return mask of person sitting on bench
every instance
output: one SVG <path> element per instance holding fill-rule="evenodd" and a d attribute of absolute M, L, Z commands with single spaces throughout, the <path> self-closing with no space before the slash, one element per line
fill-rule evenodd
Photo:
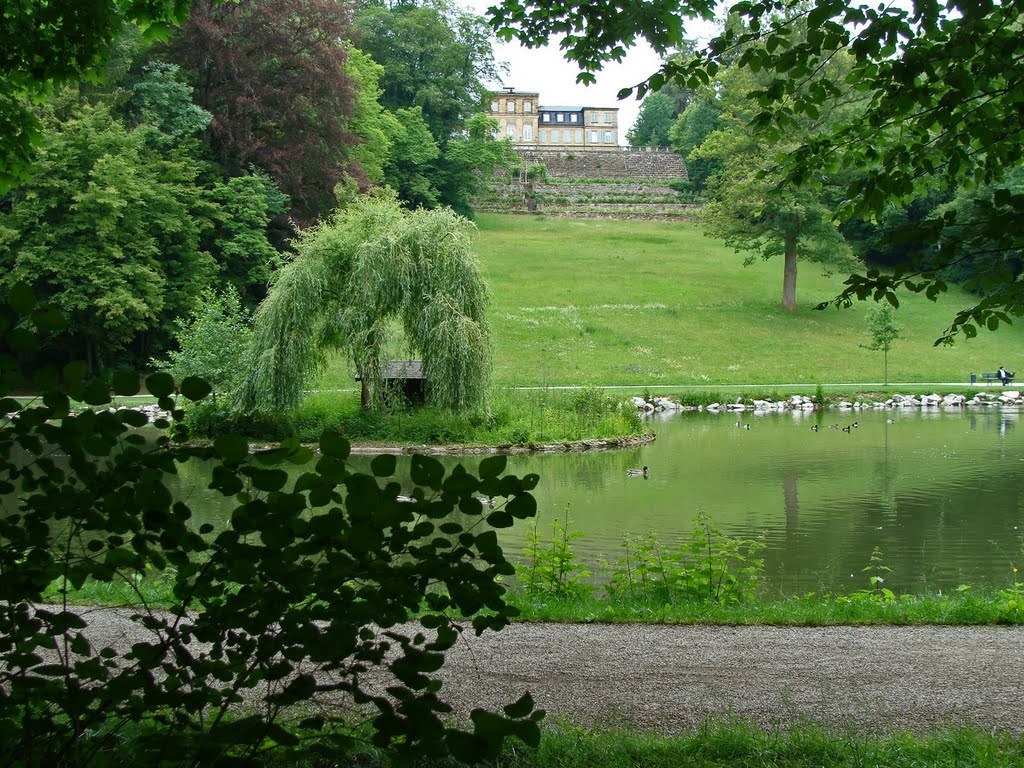
<path fill-rule="evenodd" d="M 997 372 L 998 377 L 1003 386 L 1005 386 L 1014 380 L 1015 373 L 1007 371 L 1004 366 L 1000 366 Z"/>

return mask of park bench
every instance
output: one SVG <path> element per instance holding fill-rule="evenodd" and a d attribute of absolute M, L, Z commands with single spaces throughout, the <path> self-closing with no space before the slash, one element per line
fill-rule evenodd
<path fill-rule="evenodd" d="M 998 372 L 983 372 L 981 375 L 982 380 L 987 383 L 994 381 L 999 381 L 999 377 Z M 1013 382 L 1014 374 L 1009 374 L 1008 376 L 1007 383 Z"/>

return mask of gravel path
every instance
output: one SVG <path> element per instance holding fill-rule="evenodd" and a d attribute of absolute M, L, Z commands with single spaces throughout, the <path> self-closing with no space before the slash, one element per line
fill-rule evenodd
<path fill-rule="evenodd" d="M 587 727 L 619 726 L 667 733 L 686 732 L 707 719 L 735 716 L 768 728 L 806 722 L 863 732 L 923 732 L 965 724 L 1024 734 L 1024 627 L 839 627 L 812 628 L 575 624 L 514 624 L 499 632 L 475 638 L 470 630 L 451 652 L 440 675 L 445 682 L 440 695 L 464 715 L 477 706 L 496 710 L 530 690 L 537 705 L 548 711 L 548 722 L 564 722 Z M 92 641 L 124 649 L 147 633 L 115 609 L 84 610 Z"/>
<path fill-rule="evenodd" d="M 618 725 L 667 733 L 686 731 L 710 717 L 735 716 L 768 727 L 807 722 L 862 731 L 921 732 L 964 724 L 1024 733 L 1024 664 L 1024 629 L 993 627 L 852 627 L 804 628 L 698 626 L 517 624 L 491 636 L 469 640 L 451 653 L 445 668 L 445 696 L 464 707 L 497 705 L 517 698 L 526 689 L 552 718 L 584 726 Z"/>

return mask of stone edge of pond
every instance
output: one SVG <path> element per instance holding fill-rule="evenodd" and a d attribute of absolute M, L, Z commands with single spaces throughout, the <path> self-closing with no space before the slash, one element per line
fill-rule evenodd
<path fill-rule="evenodd" d="M 416 454 L 439 455 L 531 454 L 600 451 L 637 446 L 653 442 L 657 435 L 651 431 L 643 435 L 592 439 L 543 444 L 515 445 L 511 444 L 491 445 L 364 445 L 353 444 L 351 448 L 352 455 L 392 454 L 407 455 Z"/>
<path fill-rule="evenodd" d="M 473 455 L 504 454 L 509 455 L 600 451 L 637 446 L 653 442 L 657 435 L 651 431 L 643 435 L 594 439 L 545 444 L 514 445 L 510 444 L 494 445 L 405 445 L 385 444 L 377 445 L 355 444 L 351 445 L 350 455 L 378 455 L 382 454 L 403 455 L 423 454 L 428 455 Z M 277 449 L 277 445 L 272 443 L 252 443 L 249 451 L 254 454 Z M 304 444 L 304 446 L 318 452 L 317 444 Z"/>

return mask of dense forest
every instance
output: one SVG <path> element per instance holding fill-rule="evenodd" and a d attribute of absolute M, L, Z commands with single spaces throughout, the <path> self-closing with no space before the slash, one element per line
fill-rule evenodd
<path fill-rule="evenodd" d="M 119 364 L 142 366 L 175 346 L 176 324 L 198 306 L 205 291 L 234 293 L 248 312 L 264 298 L 276 269 L 290 259 L 293 237 L 361 195 L 390 186 L 407 208 L 447 206 L 465 215 L 477 184 L 513 158 L 508 144 L 494 139 L 492 125 L 479 113 L 486 79 L 498 76 L 485 20 L 444 2 L 354 5 L 334 0 L 245 0 L 225 3 L 196 0 L 183 24 L 166 35 L 144 35 L 136 25 L 122 24 L 98 77 L 67 82 L 28 108 L 36 136 L 26 171 L 0 199 L 0 292 L 25 281 L 70 317 L 69 331 L 52 342 L 53 355 L 85 359 L 95 368 Z"/>

